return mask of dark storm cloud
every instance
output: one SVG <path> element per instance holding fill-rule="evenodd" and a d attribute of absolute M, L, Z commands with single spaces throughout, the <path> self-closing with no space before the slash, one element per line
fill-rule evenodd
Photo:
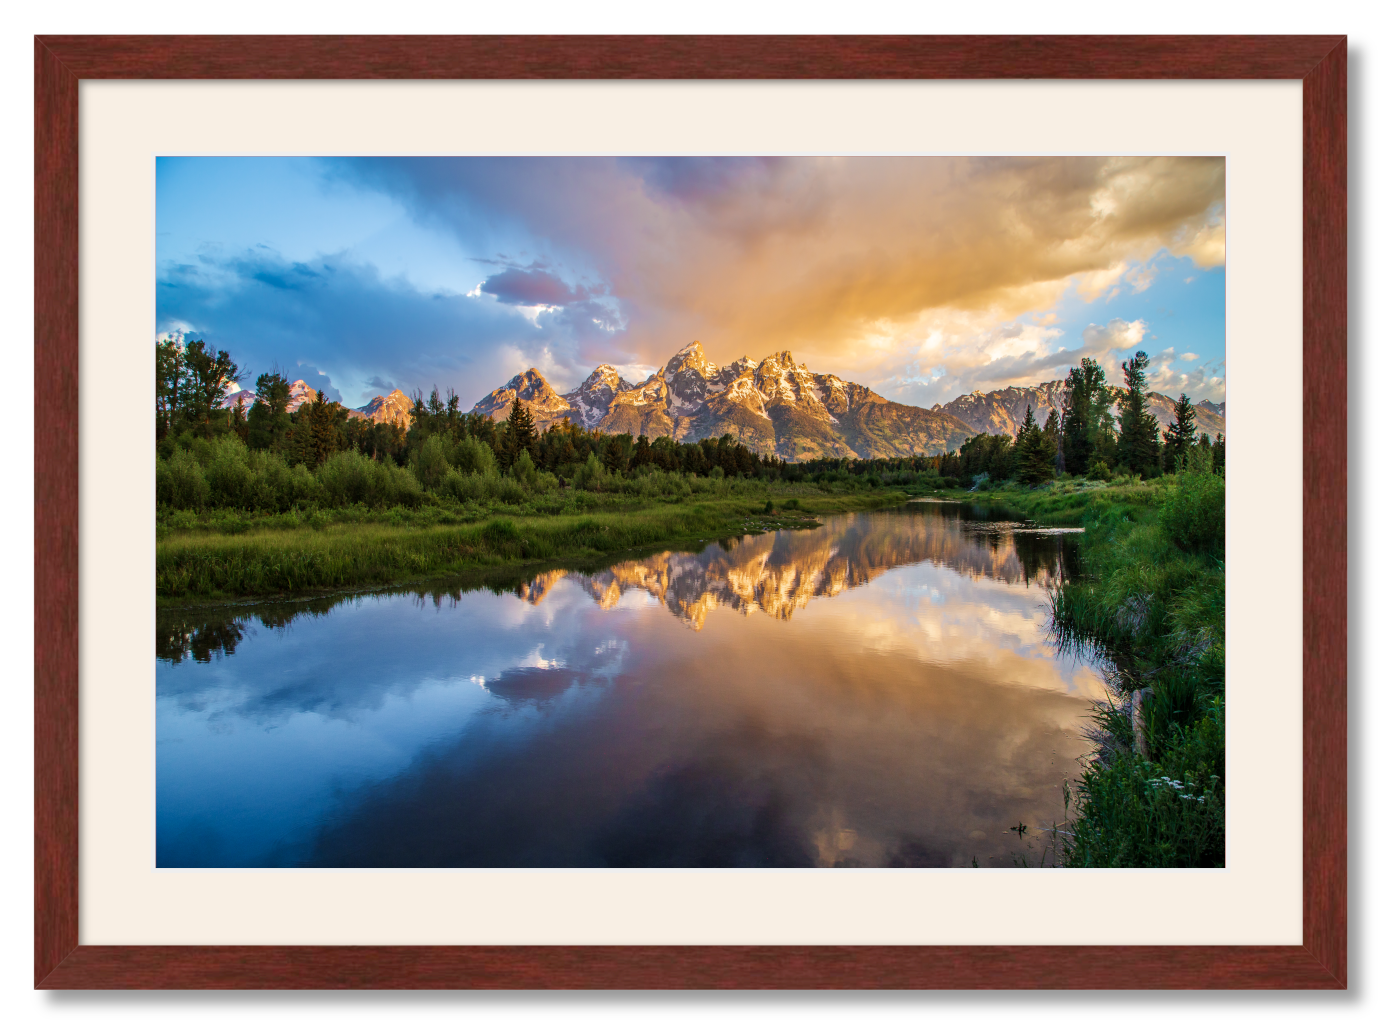
<path fill-rule="evenodd" d="M 558 277 L 544 270 L 536 269 L 530 270 L 511 268 L 487 278 L 481 287 L 482 292 L 493 296 L 503 303 L 517 305 L 543 305 L 562 306 L 586 297 L 585 289 L 573 289 Z"/>

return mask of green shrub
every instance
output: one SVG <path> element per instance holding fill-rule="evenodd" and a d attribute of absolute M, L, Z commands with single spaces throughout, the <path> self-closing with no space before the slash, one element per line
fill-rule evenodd
<path fill-rule="evenodd" d="M 488 443 L 468 436 L 455 444 L 451 451 L 451 461 L 457 471 L 463 474 L 484 474 L 497 469 L 497 462 L 494 454 Z"/>
<path fill-rule="evenodd" d="M 226 437 L 215 445 L 204 471 L 209 490 L 208 503 L 218 507 L 233 508 L 254 508 L 257 488 L 257 475 L 248 463 L 248 450 L 238 437 Z"/>
<path fill-rule="evenodd" d="M 603 464 L 595 453 L 591 452 L 584 464 L 579 467 L 573 475 L 573 485 L 579 489 L 591 491 L 609 490 L 610 478 Z"/>
<path fill-rule="evenodd" d="M 1225 544 L 1225 482 L 1223 477 L 1213 473 L 1185 471 L 1176 475 L 1174 488 L 1160 510 L 1160 524 L 1167 537 L 1181 549 L 1193 553 L 1223 554 Z"/>
<path fill-rule="evenodd" d="M 426 490 L 435 490 L 452 467 L 448 455 L 448 445 L 439 435 L 433 434 L 427 438 L 413 458 L 413 468 L 419 481 Z"/>
<path fill-rule="evenodd" d="M 538 471 L 527 449 L 523 449 L 510 470 L 512 477 L 526 487 L 531 487 L 536 481 Z"/>
<path fill-rule="evenodd" d="M 1113 478 L 1111 469 L 1106 462 L 1100 459 L 1096 459 L 1090 463 L 1086 475 L 1088 480 L 1107 482 Z"/>
<path fill-rule="evenodd" d="M 207 504 L 211 491 L 201 466 L 190 451 L 179 448 L 168 461 L 159 460 L 156 470 L 156 492 L 158 502 L 179 509 L 200 509 Z"/>
<path fill-rule="evenodd" d="M 347 507 L 356 503 L 376 508 L 397 506 L 416 507 L 422 500 L 422 487 L 414 474 L 396 465 L 391 459 L 372 460 L 353 450 L 332 454 L 314 474 L 322 492 L 323 503 L 335 507 Z"/>

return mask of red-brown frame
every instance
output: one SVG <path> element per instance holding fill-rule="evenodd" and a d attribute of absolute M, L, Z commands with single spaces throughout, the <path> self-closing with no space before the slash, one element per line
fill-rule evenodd
<path fill-rule="evenodd" d="M 41 988 L 1326 988 L 1346 988 L 1347 413 L 1347 39 L 1338 36 L 1134 37 L 367 37 L 69 36 L 35 38 L 35 373 L 45 386 L 35 388 L 35 986 Z M 1290 79 L 1303 81 L 1304 201 L 1304 940 L 1300 946 L 674 946 L 606 947 L 584 946 L 82 946 L 78 937 L 78 83 L 83 79 L 989 79 Z"/>

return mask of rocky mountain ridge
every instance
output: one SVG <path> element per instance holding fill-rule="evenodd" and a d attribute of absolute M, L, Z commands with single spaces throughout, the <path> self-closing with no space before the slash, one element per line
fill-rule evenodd
<path fill-rule="evenodd" d="M 541 428 L 566 418 L 600 431 L 691 441 L 728 433 L 758 453 L 793 461 L 821 457 L 884 457 L 940 453 L 956 446 L 975 432 L 951 414 L 894 403 L 864 387 L 830 374 L 815 374 L 784 350 L 759 361 L 743 357 L 721 368 L 707 359 L 699 342 L 692 342 L 676 353 L 667 364 L 643 382 L 631 385 L 609 365 L 601 365 L 576 390 L 560 395 L 535 368 L 518 375 L 477 403 L 472 411 L 504 420 L 514 400 L 522 401 Z"/>
<path fill-rule="evenodd" d="M 1043 426 L 1051 412 L 1062 407 L 1065 399 L 1065 381 L 1058 380 L 1027 387 L 1011 387 L 989 392 L 975 392 L 961 396 L 944 405 L 934 405 L 932 410 L 948 412 L 978 433 L 1005 434 L 1015 437 L 1024 419 L 1028 406 L 1032 407 L 1034 419 Z M 1196 405 L 1196 431 L 1214 436 L 1221 433 L 1227 437 L 1226 403 L 1214 403 L 1204 400 Z M 1163 431 L 1168 429 L 1175 420 L 1175 398 L 1153 391 L 1148 393 L 1148 405 Z M 1122 389 L 1114 388 L 1116 394 Z"/>
<path fill-rule="evenodd" d="M 399 389 L 395 389 L 388 395 L 377 395 L 369 403 L 357 409 L 348 410 L 348 418 L 362 418 L 377 422 L 390 422 L 407 429 L 412 421 L 409 412 L 413 405 L 412 399 Z M 300 378 L 290 384 L 286 411 L 293 412 L 303 405 L 316 400 L 317 391 Z M 246 388 L 226 393 L 221 400 L 222 407 L 232 409 L 241 402 L 246 412 L 257 399 L 256 393 Z"/>
<path fill-rule="evenodd" d="M 377 423 L 391 423 L 400 427 L 406 431 L 411 424 L 410 411 L 414 404 L 411 398 L 399 389 L 396 388 L 387 395 L 377 395 L 364 406 L 350 411 L 349 418 L 365 418 Z"/>

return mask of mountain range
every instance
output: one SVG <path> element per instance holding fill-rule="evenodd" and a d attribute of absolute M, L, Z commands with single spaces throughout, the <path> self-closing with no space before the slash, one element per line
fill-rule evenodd
<path fill-rule="evenodd" d="M 629 383 L 611 365 L 599 365 L 577 389 L 559 394 L 535 367 L 519 374 L 480 400 L 472 410 L 497 420 L 506 419 L 514 400 L 524 403 L 540 430 L 567 418 L 589 429 L 690 441 L 729 434 L 759 454 L 797 461 L 821 457 L 875 458 L 935 454 L 957 449 L 964 440 L 981 432 L 1015 436 L 1030 404 L 1039 424 L 1064 402 L 1064 380 L 966 395 L 928 409 L 890 401 L 865 386 L 828 374 L 812 373 L 784 350 L 758 362 L 745 356 L 721 368 L 708 360 L 699 342 L 692 342 L 674 355 L 666 365 L 640 384 Z M 1225 406 L 1204 401 L 1196 407 L 1197 431 L 1226 434 Z M 1164 429 L 1174 420 L 1174 399 L 1150 391 L 1149 407 Z"/>
<path fill-rule="evenodd" d="M 410 411 L 413 405 L 412 400 L 401 390 L 395 389 L 388 395 L 378 395 L 361 408 L 348 410 L 348 417 L 368 419 L 374 422 L 390 422 L 400 426 L 406 431 L 411 422 Z M 302 405 L 316 400 L 317 391 L 302 379 L 290 383 L 289 400 L 286 407 L 288 412 L 294 411 Z M 242 389 L 226 394 L 222 399 L 221 406 L 233 409 L 237 402 L 243 401 L 246 412 L 256 399 L 255 392 Z"/>
<path fill-rule="evenodd" d="M 967 394 L 927 409 L 890 401 L 865 386 L 828 374 L 813 373 L 784 350 L 759 361 L 744 357 L 722 367 L 708 361 L 699 342 L 691 342 L 642 383 L 627 382 L 612 365 L 599 365 L 577 389 L 559 394 L 536 368 L 527 369 L 481 399 L 471 411 L 499 420 L 506 419 L 515 399 L 527 407 L 540 430 L 568 418 L 588 429 L 691 441 L 730 434 L 757 453 L 795 462 L 819 457 L 874 458 L 937 454 L 957 449 L 964 440 L 979 433 L 1016 435 L 1030 405 L 1039 424 L 1064 403 L 1065 381 Z M 349 416 L 408 427 L 413 400 L 397 389 L 349 412 Z M 1196 405 L 1196 432 L 1227 435 L 1226 404 L 1202 401 Z M 1149 391 L 1148 407 L 1164 430 L 1174 421 L 1174 398 Z M 316 398 L 316 390 L 300 379 L 290 384 L 289 412 Z M 224 396 L 226 408 L 242 400 L 247 408 L 256 399 L 253 391 L 241 390 Z"/>
<path fill-rule="evenodd" d="M 976 432 L 995 434 L 1005 433 L 1015 437 L 1024 419 L 1028 405 L 1032 405 L 1034 420 L 1042 426 L 1052 411 L 1061 408 L 1065 399 L 1065 382 L 1061 379 L 1028 387 L 1010 387 L 990 392 L 975 392 L 961 396 L 946 404 L 933 406 L 933 410 L 945 411 L 959 419 Z M 1227 437 L 1226 416 L 1226 403 L 1213 403 L 1205 400 L 1196 404 L 1196 431 L 1214 436 L 1220 433 Z M 1148 407 L 1164 431 L 1175 421 L 1175 399 L 1158 392 L 1147 392 Z M 1120 393 L 1122 388 L 1114 388 L 1114 393 Z"/>
<path fill-rule="evenodd" d="M 976 431 L 945 411 L 923 409 L 890 401 L 866 387 L 829 374 L 812 373 L 784 350 L 759 362 L 746 357 L 722 367 L 708 361 L 699 342 L 692 342 L 674 355 L 666 365 L 640 384 L 629 383 L 610 365 L 601 365 L 576 390 L 560 395 L 535 368 L 518 375 L 479 401 L 473 411 L 503 420 L 515 399 L 524 403 L 540 428 L 566 418 L 592 429 L 689 441 L 730 434 L 755 452 L 794 461 L 823 457 L 890 457 L 939 453 L 957 446 Z"/>

